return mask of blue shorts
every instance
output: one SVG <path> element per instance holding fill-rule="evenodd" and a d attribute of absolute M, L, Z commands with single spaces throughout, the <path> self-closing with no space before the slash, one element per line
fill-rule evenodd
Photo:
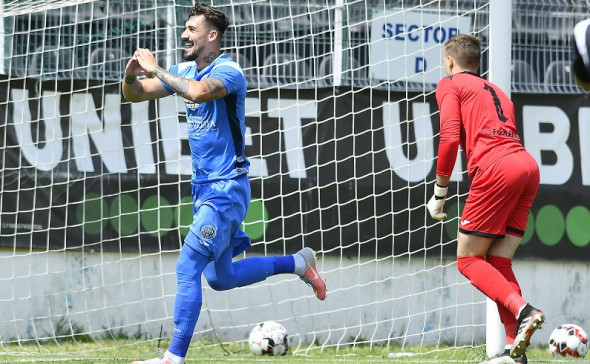
<path fill-rule="evenodd" d="M 244 232 L 239 229 L 246 215 L 249 206 L 251 194 L 249 179 L 247 175 L 242 175 L 233 179 L 216 181 L 208 183 L 192 185 L 193 211 L 193 220 L 189 233 L 185 239 L 185 244 L 205 255 L 217 261 L 222 254 L 229 250 L 234 250 L 234 256 L 245 250 L 251 245 L 251 241 Z"/>

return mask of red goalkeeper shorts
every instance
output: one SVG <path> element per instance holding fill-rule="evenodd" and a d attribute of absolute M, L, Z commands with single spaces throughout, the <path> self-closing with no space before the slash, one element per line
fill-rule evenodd
<path fill-rule="evenodd" d="M 526 228 L 529 211 L 536 196 L 540 180 L 539 168 L 534 158 L 527 151 L 523 150 L 503 156 L 484 169 L 477 171 L 472 179 L 468 197 L 464 207 L 459 225 L 459 231 L 466 234 L 473 234 L 498 239 L 503 238 L 506 233 L 517 236 L 523 236 Z"/>

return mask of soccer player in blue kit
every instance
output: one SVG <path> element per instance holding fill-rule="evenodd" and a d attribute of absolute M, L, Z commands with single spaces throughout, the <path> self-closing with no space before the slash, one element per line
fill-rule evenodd
<path fill-rule="evenodd" d="M 245 155 L 245 100 L 247 88 L 243 72 L 238 64 L 221 52 L 221 39 L 229 24 L 227 16 L 222 12 L 210 6 L 198 3 L 193 6 L 181 37 L 185 44 L 185 61 L 166 70 L 158 66 L 152 53 L 147 49 L 138 49 L 127 63 L 122 88 L 125 99 L 131 102 L 140 102 L 175 94 L 184 98 L 192 163 L 193 222 L 186 237 L 176 265 L 177 287 L 174 310 L 174 332 L 170 346 L 161 358 L 132 362 L 136 364 L 183 364 L 202 306 L 201 274 L 204 274 L 210 287 L 216 290 L 226 290 L 259 282 L 272 275 L 290 273 L 299 275 L 303 281 L 312 287 L 318 299 L 325 300 L 326 287 L 316 268 L 315 254 L 311 248 L 304 248 L 292 255 L 273 257 L 251 257 L 234 261 L 232 258 L 245 251 L 251 244 L 249 237 L 239 228 L 245 217 L 250 201 L 250 187 L 248 175 L 249 162 Z"/>

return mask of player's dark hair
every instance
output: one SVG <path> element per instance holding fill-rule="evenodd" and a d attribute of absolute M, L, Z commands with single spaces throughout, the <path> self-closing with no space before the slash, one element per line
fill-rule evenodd
<path fill-rule="evenodd" d="M 449 39 L 445 44 L 445 53 L 453 57 L 456 63 L 463 68 L 472 69 L 477 69 L 479 65 L 481 54 L 481 42 L 480 38 L 466 34 L 459 34 Z"/>
<path fill-rule="evenodd" d="M 201 3 L 196 3 L 191 10 L 189 15 L 189 19 L 196 16 L 203 15 L 207 23 L 212 26 L 216 28 L 222 36 L 229 26 L 229 20 L 227 16 L 221 11 L 208 5 Z"/>

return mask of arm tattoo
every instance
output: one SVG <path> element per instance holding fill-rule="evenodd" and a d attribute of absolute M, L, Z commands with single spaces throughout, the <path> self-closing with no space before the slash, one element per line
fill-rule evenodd
<path fill-rule="evenodd" d="M 208 88 L 211 94 L 217 97 L 222 96 L 224 96 L 219 94 L 225 91 L 225 87 L 223 83 L 220 80 L 212 78 L 208 78 L 204 80 L 204 81 Z"/>
<path fill-rule="evenodd" d="M 127 84 L 132 84 L 130 85 L 134 84 L 137 78 L 134 76 L 132 76 L 126 75 L 124 79 L 124 82 Z"/>
<path fill-rule="evenodd" d="M 160 67 L 157 67 L 154 72 L 154 76 L 158 78 L 169 86 L 173 90 L 179 95 L 183 96 L 187 94 L 189 90 L 189 80 L 172 74 L 166 71 Z"/>

